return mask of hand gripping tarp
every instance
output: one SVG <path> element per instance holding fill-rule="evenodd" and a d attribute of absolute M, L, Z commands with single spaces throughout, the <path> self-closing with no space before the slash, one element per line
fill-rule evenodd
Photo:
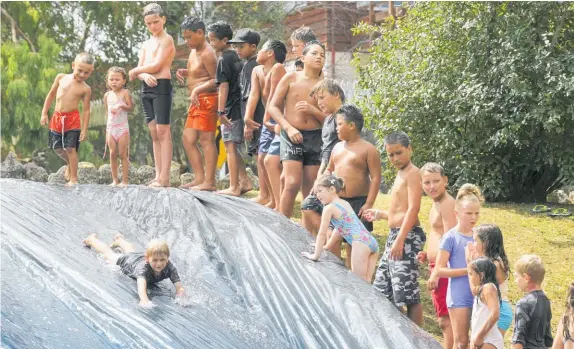
<path fill-rule="evenodd" d="M 302 259 L 299 252 L 310 249 L 311 237 L 299 226 L 273 211 L 243 199 L 173 188 L 159 190 L 137 186 L 124 188 L 90 185 L 68 188 L 33 182 L 1 179 L 1 335 L 3 348 L 280 348 L 440 348 L 439 344 L 425 332 L 412 323 L 369 285 L 351 273 L 332 255 L 324 253 L 319 263 Z M 177 267 L 188 295 L 182 305 L 172 302 L 173 287 L 168 279 L 150 290 L 155 307 L 148 309 L 139 306 L 135 282 L 81 243 L 89 232 L 97 232 L 102 240 L 109 243 L 119 231 L 141 251 L 151 238 L 165 238 L 171 249 L 171 260 Z"/>

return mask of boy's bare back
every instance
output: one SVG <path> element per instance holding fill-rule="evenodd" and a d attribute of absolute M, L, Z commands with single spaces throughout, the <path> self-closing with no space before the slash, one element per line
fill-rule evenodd
<path fill-rule="evenodd" d="M 455 200 L 449 193 L 445 191 L 444 195 L 439 202 L 433 202 L 429 215 L 429 221 L 431 232 L 429 235 L 427 243 L 427 257 L 430 262 L 434 263 L 439 249 L 440 241 L 443 235 L 456 224 L 456 220 L 454 220 L 454 210 Z M 446 225 L 453 225 L 451 226 L 445 226 Z"/>
<path fill-rule="evenodd" d="M 323 74 L 316 78 L 311 78 L 305 75 L 305 71 L 288 73 L 279 84 L 277 92 L 279 96 L 283 95 L 285 99 L 284 102 L 284 118 L 288 121 L 290 125 L 299 130 L 312 130 L 322 128 L 322 123 L 307 112 L 296 110 L 296 104 L 303 101 L 313 106 L 318 109 L 317 101 L 309 95 L 316 84 L 323 80 Z"/>
<path fill-rule="evenodd" d="M 150 74 L 157 79 L 171 79 L 171 75 L 170 68 L 175 56 L 175 47 L 173 39 L 169 34 L 164 32 L 157 37 L 153 36 L 148 40 L 144 42 L 142 49 L 142 55 L 140 59 L 140 64 L 137 66 L 143 66 L 157 62 L 161 65 L 156 73 Z"/>
<path fill-rule="evenodd" d="M 420 180 L 420 170 L 412 163 L 401 170 L 399 170 L 392 187 L 391 194 L 391 199 L 388 212 L 388 223 L 390 228 L 400 228 L 409 208 L 409 191 L 414 192 L 410 195 L 416 195 L 419 196 L 417 200 L 420 202 L 422 190 L 422 186 Z M 417 218 L 415 225 L 419 225 L 420 223 Z"/>
<path fill-rule="evenodd" d="M 73 111 L 78 109 L 80 100 L 82 100 L 87 94 L 91 94 L 91 89 L 84 81 L 80 82 L 74 79 L 74 74 L 58 74 L 53 85 L 57 87 L 55 111 L 65 113 Z"/>
<path fill-rule="evenodd" d="M 351 143 L 344 141 L 336 144 L 331 154 L 331 161 L 332 165 L 329 169 L 342 178 L 345 184 L 345 189 L 340 196 L 346 198 L 366 196 L 368 195 L 371 182 L 369 167 L 369 163 L 377 162 L 380 169 L 380 160 L 378 150 L 370 143 L 360 138 L 357 142 Z"/>
<path fill-rule="evenodd" d="M 215 78 L 217 59 L 215 52 L 211 46 L 206 43 L 202 49 L 192 49 L 190 53 L 187 66 L 188 72 L 188 90 L 190 94 L 195 87 L 204 83 L 205 82 Z M 214 88 L 204 92 L 214 92 L 218 89 L 214 85 Z"/>

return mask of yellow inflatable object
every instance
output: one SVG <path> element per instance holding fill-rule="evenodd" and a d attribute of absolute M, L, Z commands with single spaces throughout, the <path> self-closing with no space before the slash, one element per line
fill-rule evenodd
<path fill-rule="evenodd" d="M 217 166 L 218 170 L 219 169 L 225 164 L 226 160 L 226 152 L 224 144 L 222 138 L 220 126 L 220 122 L 218 119 L 217 123 L 217 127 L 215 137 L 215 141 L 218 153 Z"/>

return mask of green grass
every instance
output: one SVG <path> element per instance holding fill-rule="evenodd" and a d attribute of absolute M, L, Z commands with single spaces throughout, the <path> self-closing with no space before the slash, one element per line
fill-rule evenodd
<path fill-rule="evenodd" d="M 534 205 L 530 204 L 498 203 L 490 204 L 486 203 L 482 209 L 479 223 L 492 223 L 498 225 L 504 234 L 505 248 L 513 270 L 513 263 L 523 254 L 538 254 L 543 260 L 546 267 L 546 275 L 543 287 L 552 304 L 552 328 L 554 333 L 559 319 L 563 313 L 566 293 L 569 283 L 574 282 L 574 217 L 564 218 L 552 218 L 543 213 L 533 214 L 529 212 Z M 441 341 L 441 332 L 437 322 L 429 291 L 427 291 L 425 282 L 428 277 L 428 271 L 425 265 L 421 270 L 421 277 L 420 281 L 424 314 L 424 321 L 423 328 Z M 375 221 L 373 234 L 377 239 L 380 246 L 384 246 L 388 232 L 387 221 Z M 424 196 L 419 217 L 424 228 L 428 232 L 428 215 L 431 205 L 431 200 Z M 512 306 L 516 303 L 523 295 L 517 287 L 511 275 L 509 295 Z M 379 194 L 375 203 L 375 208 L 387 209 L 391 196 Z M 300 194 L 296 201 L 293 220 L 299 221 L 301 217 L 300 208 Z M 510 347 L 512 328 L 507 332 L 505 339 L 506 347 Z M 251 192 L 246 197 L 254 197 L 256 193 Z"/>

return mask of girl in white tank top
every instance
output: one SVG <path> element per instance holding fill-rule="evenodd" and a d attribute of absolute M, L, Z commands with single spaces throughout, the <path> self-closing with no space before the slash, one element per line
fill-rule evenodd
<path fill-rule="evenodd" d="M 504 349 L 503 337 L 497 327 L 497 323 L 500 315 L 500 306 L 501 302 L 500 293 L 496 279 L 496 266 L 492 261 L 486 258 L 479 258 L 468 264 L 468 273 L 472 291 L 475 296 L 473 307 L 471 322 L 471 349 L 475 349 L 479 348 L 484 349 Z"/>

